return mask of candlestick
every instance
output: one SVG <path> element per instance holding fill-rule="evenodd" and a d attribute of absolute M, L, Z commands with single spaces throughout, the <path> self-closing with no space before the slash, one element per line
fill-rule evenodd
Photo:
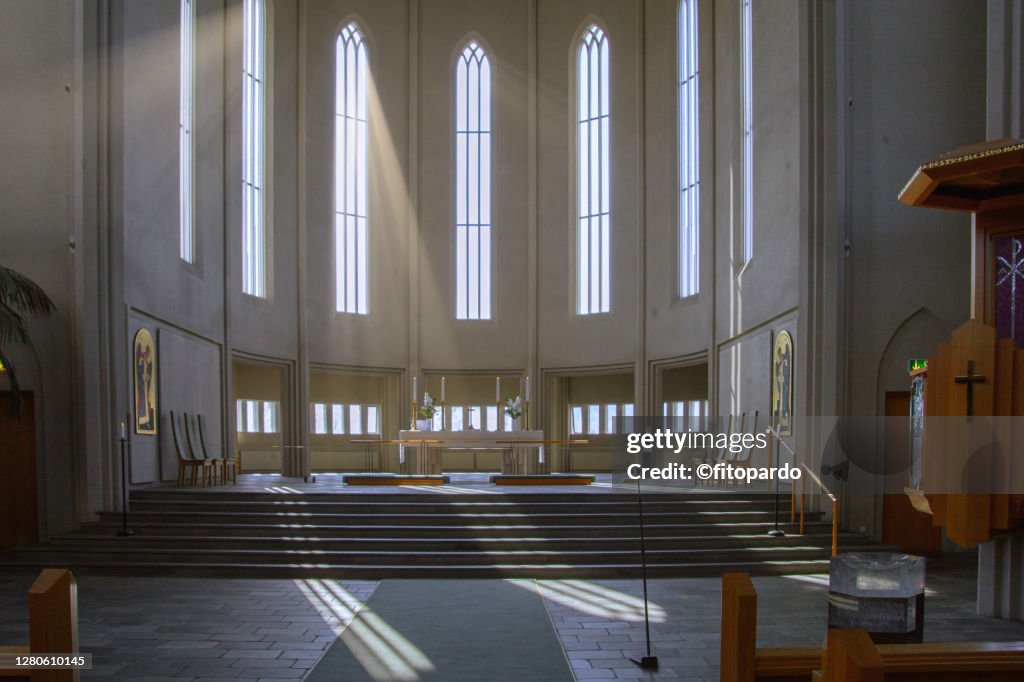
<path fill-rule="evenodd" d="M 442 431 L 447 431 L 447 413 L 446 404 L 442 398 L 441 406 L 442 416 Z"/>
<path fill-rule="evenodd" d="M 410 430 L 418 430 L 417 425 L 417 420 L 418 404 L 414 397 L 412 401 L 412 413 L 410 426 Z"/>
<path fill-rule="evenodd" d="M 121 421 L 119 426 L 120 446 L 121 472 L 122 522 L 122 528 L 118 533 L 118 537 L 126 537 L 134 535 L 134 532 L 128 528 L 128 508 L 127 489 L 129 484 L 127 466 L 127 434 L 125 422 Z"/>
<path fill-rule="evenodd" d="M 523 430 L 529 430 L 529 409 L 530 403 L 528 399 L 524 401 L 523 410 Z"/>

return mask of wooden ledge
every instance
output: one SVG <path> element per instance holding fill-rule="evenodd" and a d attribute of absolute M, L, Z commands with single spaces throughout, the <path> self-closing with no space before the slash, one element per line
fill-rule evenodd
<path fill-rule="evenodd" d="M 381 474 L 366 474 L 364 475 L 347 475 L 343 476 L 344 485 L 365 486 L 396 486 L 403 485 L 436 486 L 448 484 L 451 479 L 446 475 L 403 475 Z"/>
<path fill-rule="evenodd" d="M 519 485 L 589 485 L 595 481 L 594 475 L 571 474 L 537 474 L 533 475 L 495 475 L 490 477 L 491 484 L 508 486 Z"/>

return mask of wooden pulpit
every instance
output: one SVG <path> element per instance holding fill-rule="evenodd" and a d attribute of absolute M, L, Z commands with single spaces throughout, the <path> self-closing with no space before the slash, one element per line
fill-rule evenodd
<path fill-rule="evenodd" d="M 968 548 L 1024 525 L 1024 459 L 1024 433 L 1017 434 L 1008 417 L 1024 416 L 1024 220 L 1024 141 L 1004 139 L 958 149 L 921 166 L 898 197 L 904 204 L 973 213 L 971 319 L 955 331 L 950 342 L 928 358 L 927 367 L 911 372 L 911 470 L 907 493 L 916 509 L 932 514 L 934 524 L 944 526 L 951 541 Z M 977 447 L 987 439 L 980 429 L 989 429 L 999 452 Z"/>

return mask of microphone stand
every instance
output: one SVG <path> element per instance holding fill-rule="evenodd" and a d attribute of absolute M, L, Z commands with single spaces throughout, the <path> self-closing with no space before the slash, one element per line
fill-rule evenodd
<path fill-rule="evenodd" d="M 652 655 L 651 646 L 648 591 L 646 551 L 645 544 L 645 530 L 642 503 L 642 496 L 640 478 L 637 478 L 637 496 L 639 521 L 642 579 L 646 649 L 646 655 L 638 659 L 631 658 L 629 660 L 644 670 L 657 670 L 659 666 L 658 658 Z"/>

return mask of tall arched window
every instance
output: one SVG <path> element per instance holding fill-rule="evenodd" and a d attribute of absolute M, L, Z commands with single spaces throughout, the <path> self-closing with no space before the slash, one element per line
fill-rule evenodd
<path fill-rule="evenodd" d="M 599 27 L 592 25 L 584 33 L 578 50 L 577 67 L 577 118 L 578 124 L 577 157 L 578 226 L 577 235 L 577 310 L 580 315 L 610 312 L 610 105 L 609 86 L 609 47 L 607 37 Z"/>
<path fill-rule="evenodd" d="M 263 298 L 267 297 L 267 238 L 264 191 L 265 171 L 265 13 L 264 0 L 243 0 L 243 86 L 242 90 L 243 108 L 242 119 L 243 141 L 242 193 L 243 253 L 242 264 L 244 293 Z"/>
<path fill-rule="evenodd" d="M 341 30 L 336 43 L 335 157 L 335 236 L 337 311 L 347 313 L 368 314 L 367 276 L 368 154 L 367 107 L 368 61 L 364 39 L 357 26 L 353 22 Z"/>
<path fill-rule="evenodd" d="M 742 228 L 742 263 L 747 263 L 753 257 L 754 239 L 754 229 L 753 204 L 754 200 L 753 145 L 753 94 L 752 6 L 752 0 L 741 0 L 742 101 L 743 138 L 742 161 L 742 197 L 743 205 Z"/>
<path fill-rule="evenodd" d="M 195 6 L 193 0 L 181 0 L 180 9 L 180 63 L 179 152 L 179 254 L 181 259 L 189 263 L 195 263 L 194 200 L 193 194 L 194 178 L 193 142 L 194 104 Z"/>
<path fill-rule="evenodd" d="M 678 26 L 679 70 L 679 200 L 678 209 L 679 226 L 678 237 L 679 297 L 685 297 L 699 293 L 700 208 L 699 203 L 699 100 L 698 37 L 698 0 L 681 0 L 679 7 Z"/>
<path fill-rule="evenodd" d="M 470 42 L 463 50 L 457 62 L 455 79 L 456 229 L 456 319 L 491 319 L 491 75 L 488 57 L 478 43 Z"/>

